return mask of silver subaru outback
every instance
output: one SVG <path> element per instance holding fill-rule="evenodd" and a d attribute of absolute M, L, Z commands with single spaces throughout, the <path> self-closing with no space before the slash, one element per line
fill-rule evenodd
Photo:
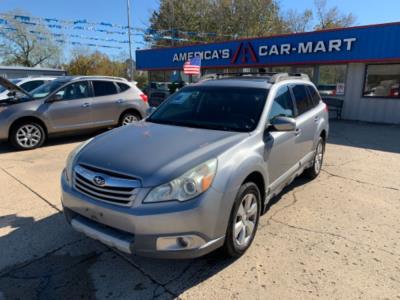
<path fill-rule="evenodd" d="M 135 84 L 122 78 L 101 76 L 68 76 L 60 77 L 29 92 L 4 78 L 0 77 L 0 84 L 9 91 L 8 98 L 0 100 L 0 140 L 8 140 L 16 148 L 22 150 L 34 149 L 41 146 L 49 136 L 81 131 L 125 125 L 141 119 L 146 116 L 146 112 L 148 108 L 147 97 L 137 88 Z"/>
<path fill-rule="evenodd" d="M 320 172 L 329 130 L 327 109 L 315 87 L 304 74 L 258 74 L 242 74 L 221 76 L 186 87 L 171 96 L 145 120 L 104 133 L 82 144 L 69 155 L 62 177 L 62 202 L 67 219 L 74 229 L 125 253 L 164 258 L 191 258 L 200 256 L 221 247 L 230 256 L 237 257 L 243 254 L 251 244 L 255 236 L 260 216 L 266 209 L 270 199 L 276 195 L 297 176 L 303 173 L 314 179 Z"/>

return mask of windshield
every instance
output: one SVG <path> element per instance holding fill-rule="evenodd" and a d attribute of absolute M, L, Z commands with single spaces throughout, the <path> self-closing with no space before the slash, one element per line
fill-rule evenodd
<path fill-rule="evenodd" d="M 207 87 L 194 86 L 185 88 L 169 97 L 147 120 L 149 122 L 199 128 L 230 131 L 247 132 L 254 130 L 258 123 L 266 101 L 268 90 L 264 89 L 225 87 Z"/>
<path fill-rule="evenodd" d="M 30 93 L 34 99 L 39 99 L 47 97 L 48 95 L 56 90 L 69 81 L 61 80 L 54 80 L 39 87 L 30 92 Z"/>
<path fill-rule="evenodd" d="M 8 81 L 12 82 L 14 84 L 18 84 L 21 80 L 22 79 L 12 79 Z M 5 87 L 1 86 L 0 87 L 0 93 L 2 93 L 7 90 Z"/>

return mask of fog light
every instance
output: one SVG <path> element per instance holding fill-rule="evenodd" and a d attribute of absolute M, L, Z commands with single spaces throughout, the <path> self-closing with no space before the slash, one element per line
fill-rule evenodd
<path fill-rule="evenodd" d="M 199 248 L 205 244 L 206 244 L 206 241 L 202 238 L 196 235 L 185 235 L 183 236 L 177 236 L 161 237 L 157 238 L 156 246 L 158 251 L 171 251 L 188 250 L 195 249 Z"/>

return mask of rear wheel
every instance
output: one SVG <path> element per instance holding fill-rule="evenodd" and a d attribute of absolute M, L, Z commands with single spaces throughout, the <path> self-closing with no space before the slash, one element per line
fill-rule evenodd
<path fill-rule="evenodd" d="M 224 252 L 229 256 L 234 257 L 239 257 L 249 248 L 254 238 L 258 225 L 260 215 L 261 199 L 259 190 L 256 184 L 251 182 L 249 182 L 242 185 L 236 198 L 234 206 L 232 210 L 227 230 L 225 241 L 223 248 Z"/>
<path fill-rule="evenodd" d="M 141 119 L 140 115 L 138 113 L 132 112 L 127 112 L 123 114 L 120 120 L 120 126 L 123 126 L 128 125 L 134 122 L 140 121 Z"/>
<path fill-rule="evenodd" d="M 323 161 L 325 149 L 325 143 L 322 137 L 320 137 L 317 144 L 314 157 L 313 162 L 311 167 L 305 170 L 305 175 L 311 179 L 312 179 L 316 178 L 319 174 L 322 168 Z"/>
<path fill-rule="evenodd" d="M 12 127 L 10 134 L 10 140 L 12 145 L 16 148 L 20 150 L 28 150 L 37 148 L 41 146 L 44 142 L 46 138 L 44 128 L 40 124 L 33 121 L 22 122 L 17 124 Z"/>

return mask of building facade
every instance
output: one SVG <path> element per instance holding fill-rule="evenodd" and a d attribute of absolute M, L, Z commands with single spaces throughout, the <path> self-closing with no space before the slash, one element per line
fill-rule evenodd
<path fill-rule="evenodd" d="M 169 81 L 178 73 L 182 71 L 184 62 L 190 58 L 197 56 L 201 57 L 203 74 L 213 73 L 262 70 L 274 72 L 307 73 L 318 88 L 322 96 L 343 99 L 343 119 L 394 124 L 400 124 L 400 22 L 312 32 L 237 40 L 205 44 L 200 44 L 177 47 L 141 50 L 136 50 L 137 69 L 149 71 L 150 80 L 163 81 Z"/>
<path fill-rule="evenodd" d="M 62 76 L 66 75 L 66 70 L 47 68 L 37 68 L 14 66 L 0 66 L 0 76 L 10 79 L 16 78 L 20 78 L 38 76 Z"/>

